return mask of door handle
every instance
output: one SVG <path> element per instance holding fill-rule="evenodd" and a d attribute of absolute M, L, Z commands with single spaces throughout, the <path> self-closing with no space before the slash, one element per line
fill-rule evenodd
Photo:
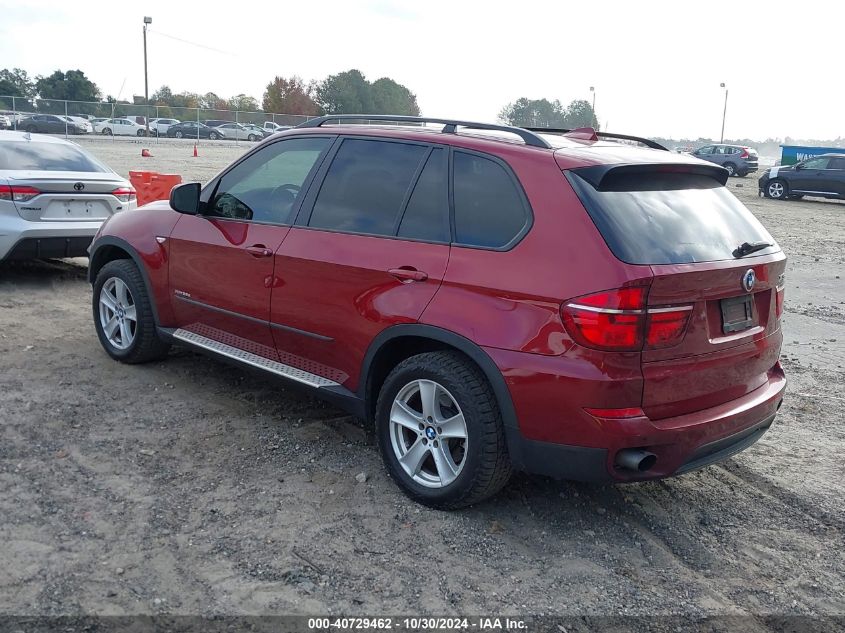
<path fill-rule="evenodd" d="M 407 283 L 413 281 L 425 281 L 428 277 L 427 273 L 418 270 L 409 266 L 404 267 L 389 269 L 387 273 L 404 283 Z"/>
<path fill-rule="evenodd" d="M 258 258 L 261 257 L 270 257 L 274 253 L 263 244 L 257 244 L 244 248 L 248 253 L 254 257 Z"/>

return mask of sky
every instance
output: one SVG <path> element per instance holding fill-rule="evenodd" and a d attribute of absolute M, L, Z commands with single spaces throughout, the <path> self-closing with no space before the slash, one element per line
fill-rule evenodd
<path fill-rule="evenodd" d="M 20 67 L 35 75 L 80 68 L 106 93 L 128 100 L 144 93 L 142 25 L 145 14 L 154 19 L 147 36 L 150 94 L 164 83 L 174 91 L 213 92 L 225 98 L 243 92 L 259 100 L 272 77 L 298 75 L 309 81 L 356 67 L 371 81 L 387 75 L 415 92 L 423 115 L 493 122 L 506 104 L 520 97 L 558 99 L 565 104 L 574 99 L 592 99 L 594 86 L 595 106 L 602 129 L 613 132 L 676 138 L 720 137 L 726 85 L 728 89 L 725 138 L 833 138 L 845 136 L 845 82 L 841 81 L 845 3 L 836 0 L 705 2 L 689 0 L 486 1 L 464 0 L 322 0 L 316 3 L 245 0 L 229 3 L 151 0 L 118 3 L 98 0 L 0 0 L 0 67 Z"/>

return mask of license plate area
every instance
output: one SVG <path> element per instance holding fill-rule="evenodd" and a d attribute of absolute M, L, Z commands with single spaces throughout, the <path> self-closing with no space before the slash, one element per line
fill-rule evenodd
<path fill-rule="evenodd" d="M 743 296 L 724 299 L 720 300 L 720 304 L 722 319 L 722 329 L 725 334 L 741 331 L 750 328 L 754 325 L 753 306 L 753 298 L 751 294 Z"/>

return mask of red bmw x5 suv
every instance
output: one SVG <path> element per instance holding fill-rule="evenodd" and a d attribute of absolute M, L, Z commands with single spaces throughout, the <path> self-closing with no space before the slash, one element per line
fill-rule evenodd
<path fill-rule="evenodd" d="M 174 188 L 170 199 L 107 220 L 89 250 L 94 322 L 100 342 L 112 358 L 132 364 L 164 357 L 171 344 L 190 346 L 307 387 L 374 425 L 388 473 L 414 500 L 449 509 L 474 503 L 499 491 L 515 469 L 567 479 L 627 482 L 677 475 L 724 458 L 751 445 L 771 426 L 787 384 L 779 361 L 785 256 L 761 224 L 725 187 L 727 172 L 719 166 L 667 151 L 640 138 L 646 148 L 589 129 L 541 131 L 447 120 L 349 115 L 319 118 L 261 142 L 204 186 L 189 183 Z"/>

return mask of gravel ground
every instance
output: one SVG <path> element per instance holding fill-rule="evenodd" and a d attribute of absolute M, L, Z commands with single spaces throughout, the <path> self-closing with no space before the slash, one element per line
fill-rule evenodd
<path fill-rule="evenodd" d="M 409 502 L 386 477 L 370 434 L 340 411 L 264 377 L 177 348 L 166 362 L 132 367 L 112 362 L 99 347 L 92 325 L 84 259 L 0 265 L 0 578 L 0 615 L 341 613 L 629 615 L 742 616 L 742 630 L 769 630 L 761 615 L 845 615 L 845 471 L 843 453 L 845 389 L 845 204 L 824 201 L 776 202 L 757 198 L 755 178 L 732 179 L 728 185 L 766 225 L 789 255 L 783 360 L 791 383 L 776 425 L 758 444 L 726 462 L 675 479 L 627 486 L 593 486 L 518 475 L 496 499 L 462 512 L 435 512 Z M 86 146 L 121 173 L 138 168 L 182 174 L 185 180 L 206 180 L 247 147 L 204 142 L 193 159 L 191 143 L 138 143 L 83 139 Z M 139 158 L 144 146 L 152 148 L 153 158 Z"/>

